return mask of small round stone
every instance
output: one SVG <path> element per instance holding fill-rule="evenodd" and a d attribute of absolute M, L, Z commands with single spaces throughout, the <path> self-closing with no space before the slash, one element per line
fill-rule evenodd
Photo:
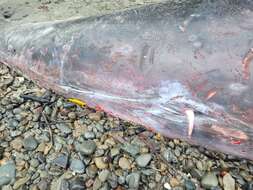
<path fill-rule="evenodd" d="M 98 176 L 101 182 L 105 182 L 108 178 L 110 174 L 110 171 L 106 169 L 102 170 L 99 174 L 99 176 Z"/>
<path fill-rule="evenodd" d="M 196 190 L 196 187 L 194 183 L 190 180 L 185 180 L 184 183 L 185 189 L 188 190 Z"/>
<path fill-rule="evenodd" d="M 205 176 L 204 175 L 201 181 L 201 185 L 205 188 L 210 189 L 210 188 L 218 186 L 218 180 L 216 174 L 212 172 L 207 173 Z"/>
<path fill-rule="evenodd" d="M 141 154 L 143 155 L 139 155 L 136 159 L 136 162 L 139 167 L 146 167 L 148 165 L 152 158 L 151 154 Z"/>
<path fill-rule="evenodd" d="M 223 182 L 224 190 L 235 190 L 235 181 L 233 177 L 228 173 L 223 177 Z"/>
<path fill-rule="evenodd" d="M 88 155 L 86 156 L 93 154 L 96 149 L 96 144 L 95 142 L 91 140 L 86 140 L 88 141 L 84 141 L 83 143 L 76 143 L 75 146 L 76 150 L 81 152 L 84 155 Z"/>
<path fill-rule="evenodd" d="M 103 157 L 98 157 L 94 158 L 94 160 L 95 164 L 98 169 L 104 169 L 108 168 L 108 163 L 105 162 Z"/>
<path fill-rule="evenodd" d="M 25 138 L 23 142 L 23 146 L 26 150 L 31 151 L 36 149 L 38 145 L 38 143 L 36 139 L 34 137 L 30 136 L 30 137 Z"/>
<path fill-rule="evenodd" d="M 85 167 L 84 163 L 80 160 L 76 159 L 72 159 L 74 160 L 71 160 L 70 167 L 71 170 L 77 173 L 84 173 Z"/>
<path fill-rule="evenodd" d="M 126 158 L 125 157 L 121 157 L 119 160 L 119 164 L 120 168 L 124 169 L 122 170 L 127 170 L 131 169 L 131 165 L 130 161 Z"/>
<path fill-rule="evenodd" d="M 95 133 L 88 131 L 86 133 L 85 131 L 84 137 L 87 139 L 94 139 L 95 137 Z"/>
<path fill-rule="evenodd" d="M 75 118 L 76 120 L 76 113 L 74 112 L 69 112 L 68 115 L 69 118 L 74 120 Z"/>

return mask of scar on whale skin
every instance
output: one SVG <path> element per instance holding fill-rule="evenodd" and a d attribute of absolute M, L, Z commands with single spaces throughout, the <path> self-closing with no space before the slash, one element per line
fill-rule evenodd
<path fill-rule="evenodd" d="M 247 53 L 243 59 L 242 63 L 243 65 L 243 77 L 245 80 L 249 80 L 250 78 L 250 64 L 253 60 L 253 48 L 251 48 Z"/>

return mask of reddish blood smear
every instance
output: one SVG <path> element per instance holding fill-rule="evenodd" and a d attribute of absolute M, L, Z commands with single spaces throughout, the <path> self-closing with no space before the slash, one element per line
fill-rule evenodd
<path fill-rule="evenodd" d="M 232 139 L 231 144 L 238 145 L 242 144 L 241 143 L 241 141 L 239 140 L 233 140 Z"/>

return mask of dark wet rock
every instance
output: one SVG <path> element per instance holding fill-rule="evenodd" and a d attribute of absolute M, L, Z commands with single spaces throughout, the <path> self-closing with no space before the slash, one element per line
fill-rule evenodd
<path fill-rule="evenodd" d="M 0 146 L 0 161 L 3 157 L 4 151 L 4 147 Z"/>

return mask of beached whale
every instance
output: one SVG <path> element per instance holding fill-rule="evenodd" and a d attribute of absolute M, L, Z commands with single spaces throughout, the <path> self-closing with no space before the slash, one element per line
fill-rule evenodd
<path fill-rule="evenodd" d="M 0 29 L 0 61 L 5 64 L 20 69 L 23 73 L 42 86 L 51 89 L 68 97 L 74 97 L 82 99 L 92 107 L 99 107 L 105 111 L 121 118 L 141 124 L 168 137 L 182 139 L 194 144 L 244 157 L 253 160 L 253 81 L 251 77 L 253 57 L 253 3 L 248 0 L 231 0 L 209 1 L 193 0 L 161 3 L 107 15 L 50 22 L 26 24 L 19 26 L 7 26 Z"/>

